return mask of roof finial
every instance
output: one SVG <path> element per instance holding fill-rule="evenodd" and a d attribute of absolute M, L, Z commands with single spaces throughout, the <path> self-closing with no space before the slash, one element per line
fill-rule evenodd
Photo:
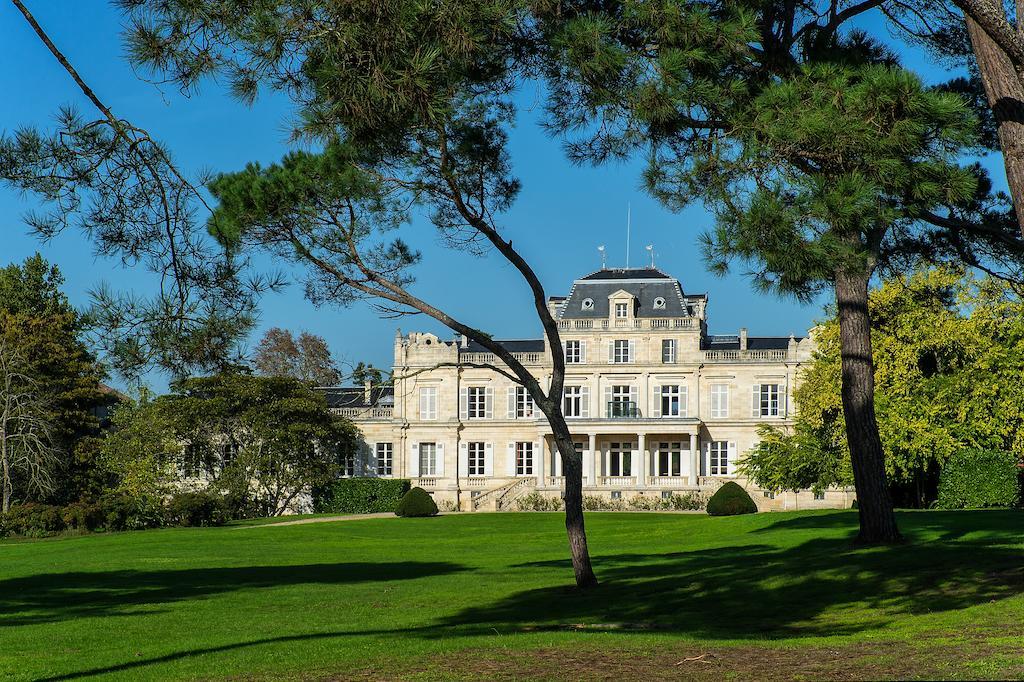
<path fill-rule="evenodd" d="M 649 253 L 651 261 L 651 268 L 655 270 L 655 259 L 654 244 L 649 244 L 644 247 Z"/>
<path fill-rule="evenodd" d="M 606 270 L 606 252 L 605 245 L 601 245 L 597 247 L 601 255 L 601 270 Z"/>

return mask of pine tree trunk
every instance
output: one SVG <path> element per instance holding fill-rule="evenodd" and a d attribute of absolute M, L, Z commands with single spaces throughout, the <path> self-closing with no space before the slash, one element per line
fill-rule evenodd
<path fill-rule="evenodd" d="M 576 449 L 564 419 L 558 414 L 555 419 L 548 419 L 552 424 L 555 441 L 562 463 L 565 486 L 565 522 L 577 587 L 583 588 L 596 586 L 598 582 L 592 567 L 587 544 L 582 503 L 582 456 Z"/>
<path fill-rule="evenodd" d="M 860 530 L 857 542 L 867 544 L 891 543 L 901 540 L 886 479 L 883 451 L 876 419 L 874 404 L 874 373 L 868 305 L 869 273 L 848 268 L 839 270 L 836 275 L 835 291 L 839 317 L 842 373 L 841 393 L 858 503 Z"/>
<path fill-rule="evenodd" d="M 1024 235 L 1024 86 L 1009 57 L 971 17 L 965 17 L 968 33 L 979 70 L 989 106 L 992 111 L 998 127 L 998 139 L 1003 155 L 1007 180 L 1020 229 Z"/>

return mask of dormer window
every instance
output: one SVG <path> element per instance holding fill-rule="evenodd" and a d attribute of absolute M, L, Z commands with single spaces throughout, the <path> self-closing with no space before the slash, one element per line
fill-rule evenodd
<path fill-rule="evenodd" d="M 585 298 L 582 302 L 582 306 L 581 306 L 583 310 L 592 310 L 594 307 L 594 300 L 591 298 Z"/>
<path fill-rule="evenodd" d="M 665 309 L 666 305 L 666 300 L 662 297 L 655 297 L 653 304 L 653 309 Z"/>
<path fill-rule="evenodd" d="M 628 316 L 628 303 L 623 302 L 615 303 L 615 315 L 616 319 L 626 319 Z"/>

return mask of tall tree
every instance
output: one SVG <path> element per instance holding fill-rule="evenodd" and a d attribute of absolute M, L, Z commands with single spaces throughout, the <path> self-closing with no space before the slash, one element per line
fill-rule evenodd
<path fill-rule="evenodd" d="M 512 175 L 507 146 L 516 76 L 526 71 L 532 58 L 523 39 L 523 6 L 516 0 L 460 0 L 426 4 L 410 0 L 388 3 L 366 0 L 351 2 L 156 2 L 121 0 L 131 16 L 130 53 L 134 62 L 188 88 L 214 73 L 228 77 L 236 94 L 251 99 L 262 88 L 279 88 L 291 96 L 299 108 L 297 136 L 324 144 L 323 153 L 296 153 L 265 169 L 254 165 L 243 172 L 219 178 L 210 185 L 220 205 L 210 228 L 236 251 L 248 247 L 267 249 L 305 269 L 309 297 L 316 302 L 342 303 L 368 297 L 389 313 L 423 313 L 481 344 L 502 362 L 489 368 L 525 386 L 550 423 L 566 477 L 566 527 L 578 586 L 596 584 L 587 548 L 582 507 L 582 463 L 562 414 L 564 359 L 556 322 L 548 311 L 545 291 L 532 267 L 515 248 L 499 218 L 518 194 L 519 180 Z M 443 238 L 454 247 L 478 251 L 489 248 L 512 265 L 524 280 L 553 357 L 552 381 L 547 388 L 489 334 L 413 294 L 410 269 L 421 258 L 392 232 L 408 220 L 413 206 L 425 208 Z"/>
<path fill-rule="evenodd" d="M 645 181 L 650 191 L 671 209 L 702 199 L 717 213 L 717 228 L 705 235 L 705 255 L 718 272 L 737 259 L 752 268 L 756 285 L 805 299 L 832 289 L 841 320 L 843 407 L 859 501 L 861 542 L 894 542 L 899 536 L 885 478 L 884 459 L 874 409 L 874 377 L 868 316 L 868 285 L 872 276 L 920 262 L 957 261 L 990 268 L 997 259 L 1018 270 L 1024 243 L 978 169 L 958 166 L 958 155 L 973 149 L 975 124 L 962 99 L 925 88 L 917 78 L 899 68 L 893 55 L 858 32 L 839 32 L 844 22 L 878 4 L 861 2 L 840 12 L 815 12 L 812 6 L 769 2 L 752 7 L 667 0 L 656 3 L 629 1 L 599 8 L 597 3 L 547 7 L 541 18 L 550 43 L 547 72 L 554 87 L 548 108 L 550 128 L 569 137 L 569 152 L 578 160 L 599 162 L 641 151 L 649 161 Z"/>
<path fill-rule="evenodd" d="M 341 377 L 325 340 L 322 337 L 303 331 L 296 340 L 290 331 L 275 327 L 266 332 L 257 347 L 253 357 L 253 362 L 258 372 L 265 376 L 290 377 L 319 386 L 332 386 L 337 384 Z"/>

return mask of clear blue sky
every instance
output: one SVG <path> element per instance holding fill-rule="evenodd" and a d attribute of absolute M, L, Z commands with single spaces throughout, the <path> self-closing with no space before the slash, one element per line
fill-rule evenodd
<path fill-rule="evenodd" d="M 639 186 L 639 165 L 625 165 L 595 169 L 574 167 L 566 162 L 559 146 L 537 129 L 534 105 L 539 109 L 540 96 L 526 91 L 512 146 L 515 171 L 523 182 L 523 192 L 503 222 L 516 245 L 536 269 L 550 295 L 565 295 L 574 279 L 600 267 L 597 245 L 606 244 L 611 267 L 625 264 L 626 204 L 632 205 L 631 266 L 645 263 L 644 245 L 654 243 L 659 267 L 679 278 L 686 293 L 709 293 L 711 333 L 732 334 L 745 325 L 752 335 L 802 335 L 822 313 L 823 299 L 812 306 L 753 292 L 741 268 L 723 279 L 707 273 L 697 246 L 697 235 L 712 225 L 712 217 L 699 206 L 674 215 L 646 196 Z M 272 162 L 287 151 L 285 126 L 289 103 L 279 98 L 263 99 L 249 109 L 228 98 L 216 84 L 207 84 L 199 95 L 187 99 L 172 88 L 159 89 L 138 79 L 123 59 L 119 13 L 102 1 L 31 0 L 26 4 L 83 76 L 115 113 L 146 129 L 167 144 L 186 171 L 239 169 L 248 161 Z M 419 220 L 407 230 L 406 239 L 425 253 L 414 291 L 427 300 L 500 338 L 538 338 L 540 329 L 521 278 L 498 256 L 478 258 L 448 250 L 438 243 L 428 222 Z M 303 298 L 299 285 L 263 299 L 260 322 L 252 343 L 271 325 L 324 335 L 337 358 L 390 367 L 395 329 L 428 330 L 447 338 L 451 334 L 428 318 L 382 319 L 365 303 L 348 308 L 315 308 Z M 0 92 L 8 94 L 0 109 L 0 130 L 47 121 L 60 105 L 72 103 L 90 117 L 94 111 L 9 2 L 0 4 L 0 34 L 4 58 L 0 66 Z M 123 269 L 118 262 L 93 256 L 88 240 L 71 231 L 44 245 L 28 234 L 21 217 L 34 202 L 9 190 L 0 190 L 0 264 L 20 260 L 38 250 L 65 272 L 67 292 L 76 306 L 88 303 L 87 291 L 102 281 L 146 295 L 153 281 L 143 272 Z M 921 54 L 907 54 L 906 63 L 933 82 L 948 77 Z M 1005 185 L 999 158 L 987 160 L 998 185 Z M 149 381 L 157 389 L 165 387 L 165 378 L 153 375 Z"/>

